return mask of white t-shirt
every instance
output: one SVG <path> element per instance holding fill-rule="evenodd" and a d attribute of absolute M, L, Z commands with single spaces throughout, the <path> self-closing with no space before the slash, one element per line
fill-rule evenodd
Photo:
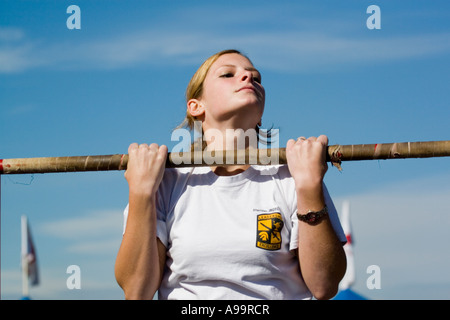
<path fill-rule="evenodd" d="M 238 175 L 230 176 L 218 176 L 208 167 L 166 169 L 164 177 L 158 192 L 157 213 L 157 236 L 167 248 L 166 266 L 162 282 L 158 292 L 159 299 L 308 299 L 313 298 L 301 277 L 298 260 L 293 251 L 298 247 L 298 233 L 297 204 L 294 182 L 286 165 L 280 166 L 253 166 Z M 345 243 L 346 239 L 341 227 L 336 210 L 325 187 L 325 200 L 328 207 L 331 222 L 341 242 Z M 126 224 L 128 206 L 124 212 Z"/>

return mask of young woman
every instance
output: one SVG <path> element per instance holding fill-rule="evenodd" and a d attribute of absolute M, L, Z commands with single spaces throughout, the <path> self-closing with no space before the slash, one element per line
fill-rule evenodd
<path fill-rule="evenodd" d="M 243 165 L 164 169 L 168 150 L 164 145 L 131 144 L 129 148 L 129 160 L 125 177 L 129 185 L 129 203 L 125 211 L 125 228 L 115 267 L 116 278 L 127 299 L 152 299 L 157 290 L 160 299 L 309 299 L 313 296 L 318 299 L 330 299 L 337 293 L 338 284 L 346 270 L 345 254 L 342 247 L 345 240 L 333 203 L 323 183 L 327 167 L 325 156 L 328 139 L 324 135 L 317 137 L 290 139 L 286 146 L 287 165 L 277 166 L 275 171 L 269 172 L 270 167 Z M 241 132 L 257 128 L 264 111 L 265 95 L 260 74 L 249 59 L 236 50 L 226 50 L 218 53 L 206 60 L 193 76 L 187 89 L 187 113 L 185 124 L 192 128 L 194 121 L 201 121 L 203 133 L 213 130 L 223 134 L 224 139 L 215 141 L 214 148 L 228 150 L 239 137 L 226 138 L 230 129 Z"/>

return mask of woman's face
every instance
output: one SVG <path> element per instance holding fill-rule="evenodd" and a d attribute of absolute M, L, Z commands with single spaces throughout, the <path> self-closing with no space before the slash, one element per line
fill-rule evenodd
<path fill-rule="evenodd" d="M 204 109 L 204 122 L 208 123 L 208 127 L 217 127 L 221 124 L 225 124 L 229 127 L 238 127 L 246 130 L 250 128 L 255 128 L 260 121 L 264 110 L 265 98 L 265 91 L 261 83 L 261 75 L 248 59 L 242 55 L 233 53 L 220 56 L 211 67 L 207 75 L 203 84 L 203 92 L 202 96 L 199 100 Z"/>

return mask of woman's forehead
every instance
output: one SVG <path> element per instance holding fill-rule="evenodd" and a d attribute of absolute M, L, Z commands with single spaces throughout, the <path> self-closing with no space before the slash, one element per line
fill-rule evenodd
<path fill-rule="evenodd" d="M 216 70 L 222 67 L 242 67 L 246 69 L 255 70 L 257 71 L 254 67 L 250 60 L 244 56 L 241 55 L 236 53 L 232 53 L 230 54 L 225 54 L 219 57 L 214 63 L 211 68 L 215 70 Z"/>

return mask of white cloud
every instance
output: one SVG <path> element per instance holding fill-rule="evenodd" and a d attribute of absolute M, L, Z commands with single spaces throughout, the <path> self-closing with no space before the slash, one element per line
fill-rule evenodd
<path fill-rule="evenodd" d="M 278 69 L 284 71 L 304 72 L 334 70 L 340 70 L 344 67 L 354 67 L 362 64 L 381 63 L 403 60 L 428 57 L 439 54 L 450 52 L 449 34 L 441 34 L 410 36 L 397 36 L 378 38 L 374 39 L 370 37 L 335 36 L 331 34 L 314 32 L 291 32 L 293 33 L 267 34 L 259 34 L 239 41 L 243 44 L 248 43 L 252 52 L 251 56 L 255 56 L 260 59 L 259 63 L 271 69 Z"/>
<path fill-rule="evenodd" d="M 369 36 L 337 35 L 327 31 L 257 31 L 240 34 L 225 33 L 221 31 L 200 31 L 192 30 L 174 31 L 161 28 L 126 33 L 99 39 L 89 39 L 76 43 L 61 41 L 54 43 L 42 40 L 30 40 L 18 30 L 11 32 L 16 41 L 8 41 L 0 46 L 0 73 L 19 72 L 43 66 L 56 69 L 116 69 L 156 65 L 189 64 L 197 64 L 210 53 L 226 48 L 238 48 L 249 54 L 260 67 L 283 71 L 306 72 L 346 67 L 364 63 L 394 61 L 403 59 L 420 58 L 450 52 L 449 33 L 406 36 L 389 36 L 373 38 Z"/>
<path fill-rule="evenodd" d="M 9 42 L 11 42 L 21 40 L 24 38 L 24 33 L 22 29 L 11 27 L 4 27 L 0 26 L 0 41 Z"/>
<path fill-rule="evenodd" d="M 98 211 L 94 211 L 82 216 L 54 221 L 45 223 L 38 226 L 39 231 L 47 235 L 63 239 L 78 239 L 83 237 L 86 238 L 101 238 L 106 235 L 113 235 L 118 233 L 121 234 L 122 228 L 121 224 L 122 222 L 122 212 L 119 210 L 102 210 Z"/>
<path fill-rule="evenodd" d="M 32 56 L 33 49 L 31 44 L 22 43 L 24 44 L 17 44 L 6 46 L 0 46 L 0 73 L 8 73 L 19 72 L 35 67 L 39 65 L 36 61 L 33 61 Z"/>
<path fill-rule="evenodd" d="M 114 256 L 119 249 L 123 227 L 123 210 L 101 210 L 99 211 L 94 211 L 82 216 L 66 219 L 52 221 L 37 225 L 37 231 L 46 236 L 51 238 L 64 240 L 66 244 L 65 252 L 69 254 L 87 255 L 91 256 L 93 255 Z"/>
<path fill-rule="evenodd" d="M 110 237 L 106 239 L 102 240 L 89 241 L 89 239 L 85 241 L 78 242 L 68 247 L 67 252 L 72 253 L 78 253 L 95 255 L 108 254 L 108 256 L 112 252 L 118 252 L 121 240 L 120 235 L 122 234 L 118 233 L 114 237 Z"/>

